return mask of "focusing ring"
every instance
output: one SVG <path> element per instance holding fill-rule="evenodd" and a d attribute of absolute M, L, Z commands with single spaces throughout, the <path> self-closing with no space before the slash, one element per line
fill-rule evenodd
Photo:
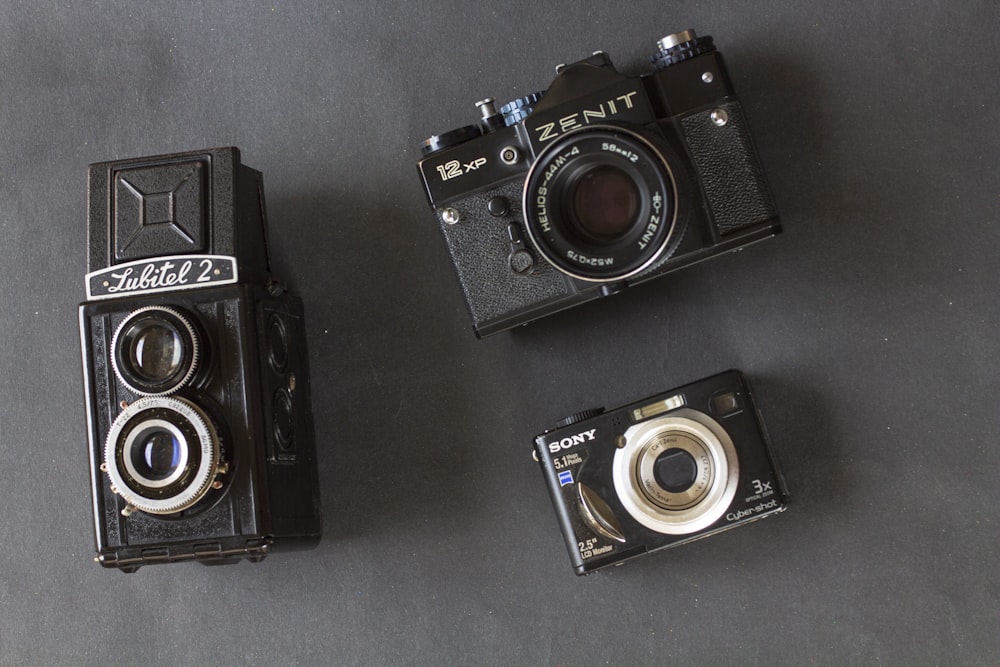
<path fill-rule="evenodd" d="M 177 397 L 156 396 L 139 399 L 124 409 L 110 426 L 104 449 L 104 468 L 110 481 L 112 491 L 121 496 L 131 507 L 153 514 L 172 514 L 193 506 L 207 493 L 214 479 L 221 471 L 221 453 L 218 435 L 206 413 L 191 401 Z M 165 428 L 178 440 L 183 452 L 178 472 L 171 473 L 163 483 L 150 484 L 136 475 L 134 465 L 125 462 L 132 458 L 132 448 L 141 445 L 136 434 L 140 429 L 163 428 L 163 421 L 170 425 Z"/>
<path fill-rule="evenodd" d="M 662 152 L 647 139 L 634 131 L 617 126 L 595 125 L 565 135 L 539 155 L 526 176 L 522 203 L 526 230 L 531 241 L 542 257 L 562 273 L 581 280 L 593 282 L 615 282 L 641 273 L 674 249 L 684 230 L 678 228 L 676 183 L 670 167 Z M 627 229 L 604 240 L 587 233 L 567 197 L 580 191 L 581 183 L 599 169 L 610 169 L 635 186 L 637 209 Z"/>
<path fill-rule="evenodd" d="M 112 338 L 110 358 L 113 371 L 120 381 L 133 392 L 141 396 L 169 395 L 186 386 L 195 375 L 201 358 L 201 347 L 196 329 L 186 315 L 175 309 L 163 306 L 147 306 L 133 311 L 119 324 Z M 183 348 L 182 362 L 184 366 L 161 383 L 154 384 L 146 382 L 130 369 L 131 362 L 124 356 L 128 352 L 119 348 L 123 336 L 132 325 L 145 318 L 167 324 L 180 337 Z"/>

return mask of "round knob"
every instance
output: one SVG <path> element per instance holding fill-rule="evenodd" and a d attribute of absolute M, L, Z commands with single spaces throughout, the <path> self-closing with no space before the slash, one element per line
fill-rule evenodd
<path fill-rule="evenodd" d="M 504 116 L 504 121 L 507 126 L 511 126 L 527 118 L 533 110 L 535 104 L 542 99 L 545 91 L 539 91 L 523 97 L 517 98 L 505 104 L 500 109 L 500 113 Z"/>
<path fill-rule="evenodd" d="M 434 135 L 425 140 L 421 147 L 422 154 L 426 156 L 437 151 L 480 137 L 482 134 L 482 129 L 477 125 L 467 125 L 438 135 Z"/>
<path fill-rule="evenodd" d="M 686 30 L 666 36 L 657 42 L 657 52 L 650 58 L 655 69 L 660 70 L 715 49 L 712 36 L 698 37 L 694 30 Z"/>
<path fill-rule="evenodd" d="M 555 428 L 561 428 L 575 424 L 600 415 L 604 413 L 604 407 L 589 409 L 571 415 L 558 421 Z"/>

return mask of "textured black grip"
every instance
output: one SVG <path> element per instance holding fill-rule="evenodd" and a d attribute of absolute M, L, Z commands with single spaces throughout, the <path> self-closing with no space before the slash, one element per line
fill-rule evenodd
<path fill-rule="evenodd" d="M 506 182 L 500 187 L 448 205 L 459 212 L 459 223 L 451 225 L 442 222 L 441 227 L 462 286 L 470 313 L 477 329 L 487 322 L 520 309 L 570 294 L 565 278 L 544 260 L 537 259 L 535 273 L 520 275 L 512 271 L 508 262 L 511 246 L 507 230 L 509 222 L 523 220 L 521 209 L 522 180 Z M 499 196 L 505 198 L 509 204 L 509 213 L 500 217 L 490 215 L 488 208 L 491 199 Z"/>
<path fill-rule="evenodd" d="M 734 100 L 712 109 L 688 116 L 682 120 L 687 142 L 719 234 L 724 235 L 777 217 L 777 212 L 768 188 L 763 170 L 756 154 L 740 103 Z M 718 111 L 725 112 L 726 124 L 720 125 L 713 121 L 712 114 Z"/>

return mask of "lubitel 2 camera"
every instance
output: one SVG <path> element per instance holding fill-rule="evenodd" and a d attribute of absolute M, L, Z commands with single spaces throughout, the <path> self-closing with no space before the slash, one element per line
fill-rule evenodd
<path fill-rule="evenodd" d="M 302 305 L 272 277 L 266 242 L 266 222 L 261 173 L 242 165 L 237 148 L 217 149 L 93 164 L 89 167 L 87 300 L 79 309 L 97 560 L 103 566 L 131 572 L 145 564 L 190 560 L 213 564 L 262 558 L 275 548 L 305 548 L 316 544 L 322 531 Z"/>
<path fill-rule="evenodd" d="M 535 437 L 535 458 L 539 460 L 575 572 L 581 575 L 643 554 L 695 540 L 785 510 L 787 493 L 746 379 L 739 371 L 730 371 L 611 410 L 587 410 L 560 421 L 555 429 Z"/>
<path fill-rule="evenodd" d="M 547 90 L 517 99 L 496 110 L 492 98 L 479 102 L 481 121 L 426 139 L 419 167 L 428 198 L 438 217 L 478 336 L 490 335 L 660 275 L 775 234 L 781 228 L 741 106 L 714 41 L 688 30 L 663 37 L 652 60 L 654 71 L 637 77 L 618 73 L 606 53 L 598 52 L 579 62 L 557 67 L 557 75 Z"/>

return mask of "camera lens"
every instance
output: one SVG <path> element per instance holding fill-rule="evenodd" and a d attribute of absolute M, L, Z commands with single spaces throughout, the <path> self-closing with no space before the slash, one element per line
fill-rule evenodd
<path fill-rule="evenodd" d="M 221 465 L 221 452 L 216 431 L 206 413 L 191 401 L 174 397 L 155 396 L 140 399 L 125 408 L 112 424 L 105 444 L 104 465 L 114 491 L 134 508 L 155 514 L 172 514 L 192 506 L 206 494 Z"/>
<path fill-rule="evenodd" d="M 685 491 L 693 485 L 697 478 L 698 466 L 693 456 L 685 450 L 677 448 L 671 448 L 658 456 L 653 465 L 653 471 L 654 479 L 661 488 L 670 493 L 680 493 Z"/>
<path fill-rule="evenodd" d="M 640 523 L 650 529 L 664 534 L 685 535 L 707 528 L 723 515 L 735 496 L 739 472 L 739 464 L 732 440 L 721 426 L 705 414 L 687 409 L 679 409 L 667 415 L 633 425 L 624 434 L 626 445 L 615 452 L 612 470 L 615 491 L 628 513 Z"/>
<path fill-rule="evenodd" d="M 129 389 L 141 395 L 169 394 L 188 384 L 195 373 L 200 354 L 200 348 L 197 335 L 189 317 L 174 309 L 157 306 L 152 306 L 133 311 L 117 328 L 112 341 L 112 365 L 117 376 Z"/>
<path fill-rule="evenodd" d="M 601 165 L 588 169 L 570 185 L 569 192 L 568 222 L 586 236 L 599 244 L 621 239 L 635 224 L 640 206 L 640 193 L 635 181 L 623 170 L 611 165 Z"/>
<path fill-rule="evenodd" d="M 618 127 L 592 126 L 564 135 L 542 152 L 532 165 L 525 181 L 523 207 L 526 231 L 541 256 L 560 271 L 572 277 L 595 282 L 617 281 L 639 273 L 672 253 L 683 234 L 677 223 L 675 182 L 664 152 L 648 139 L 635 132 Z"/>

